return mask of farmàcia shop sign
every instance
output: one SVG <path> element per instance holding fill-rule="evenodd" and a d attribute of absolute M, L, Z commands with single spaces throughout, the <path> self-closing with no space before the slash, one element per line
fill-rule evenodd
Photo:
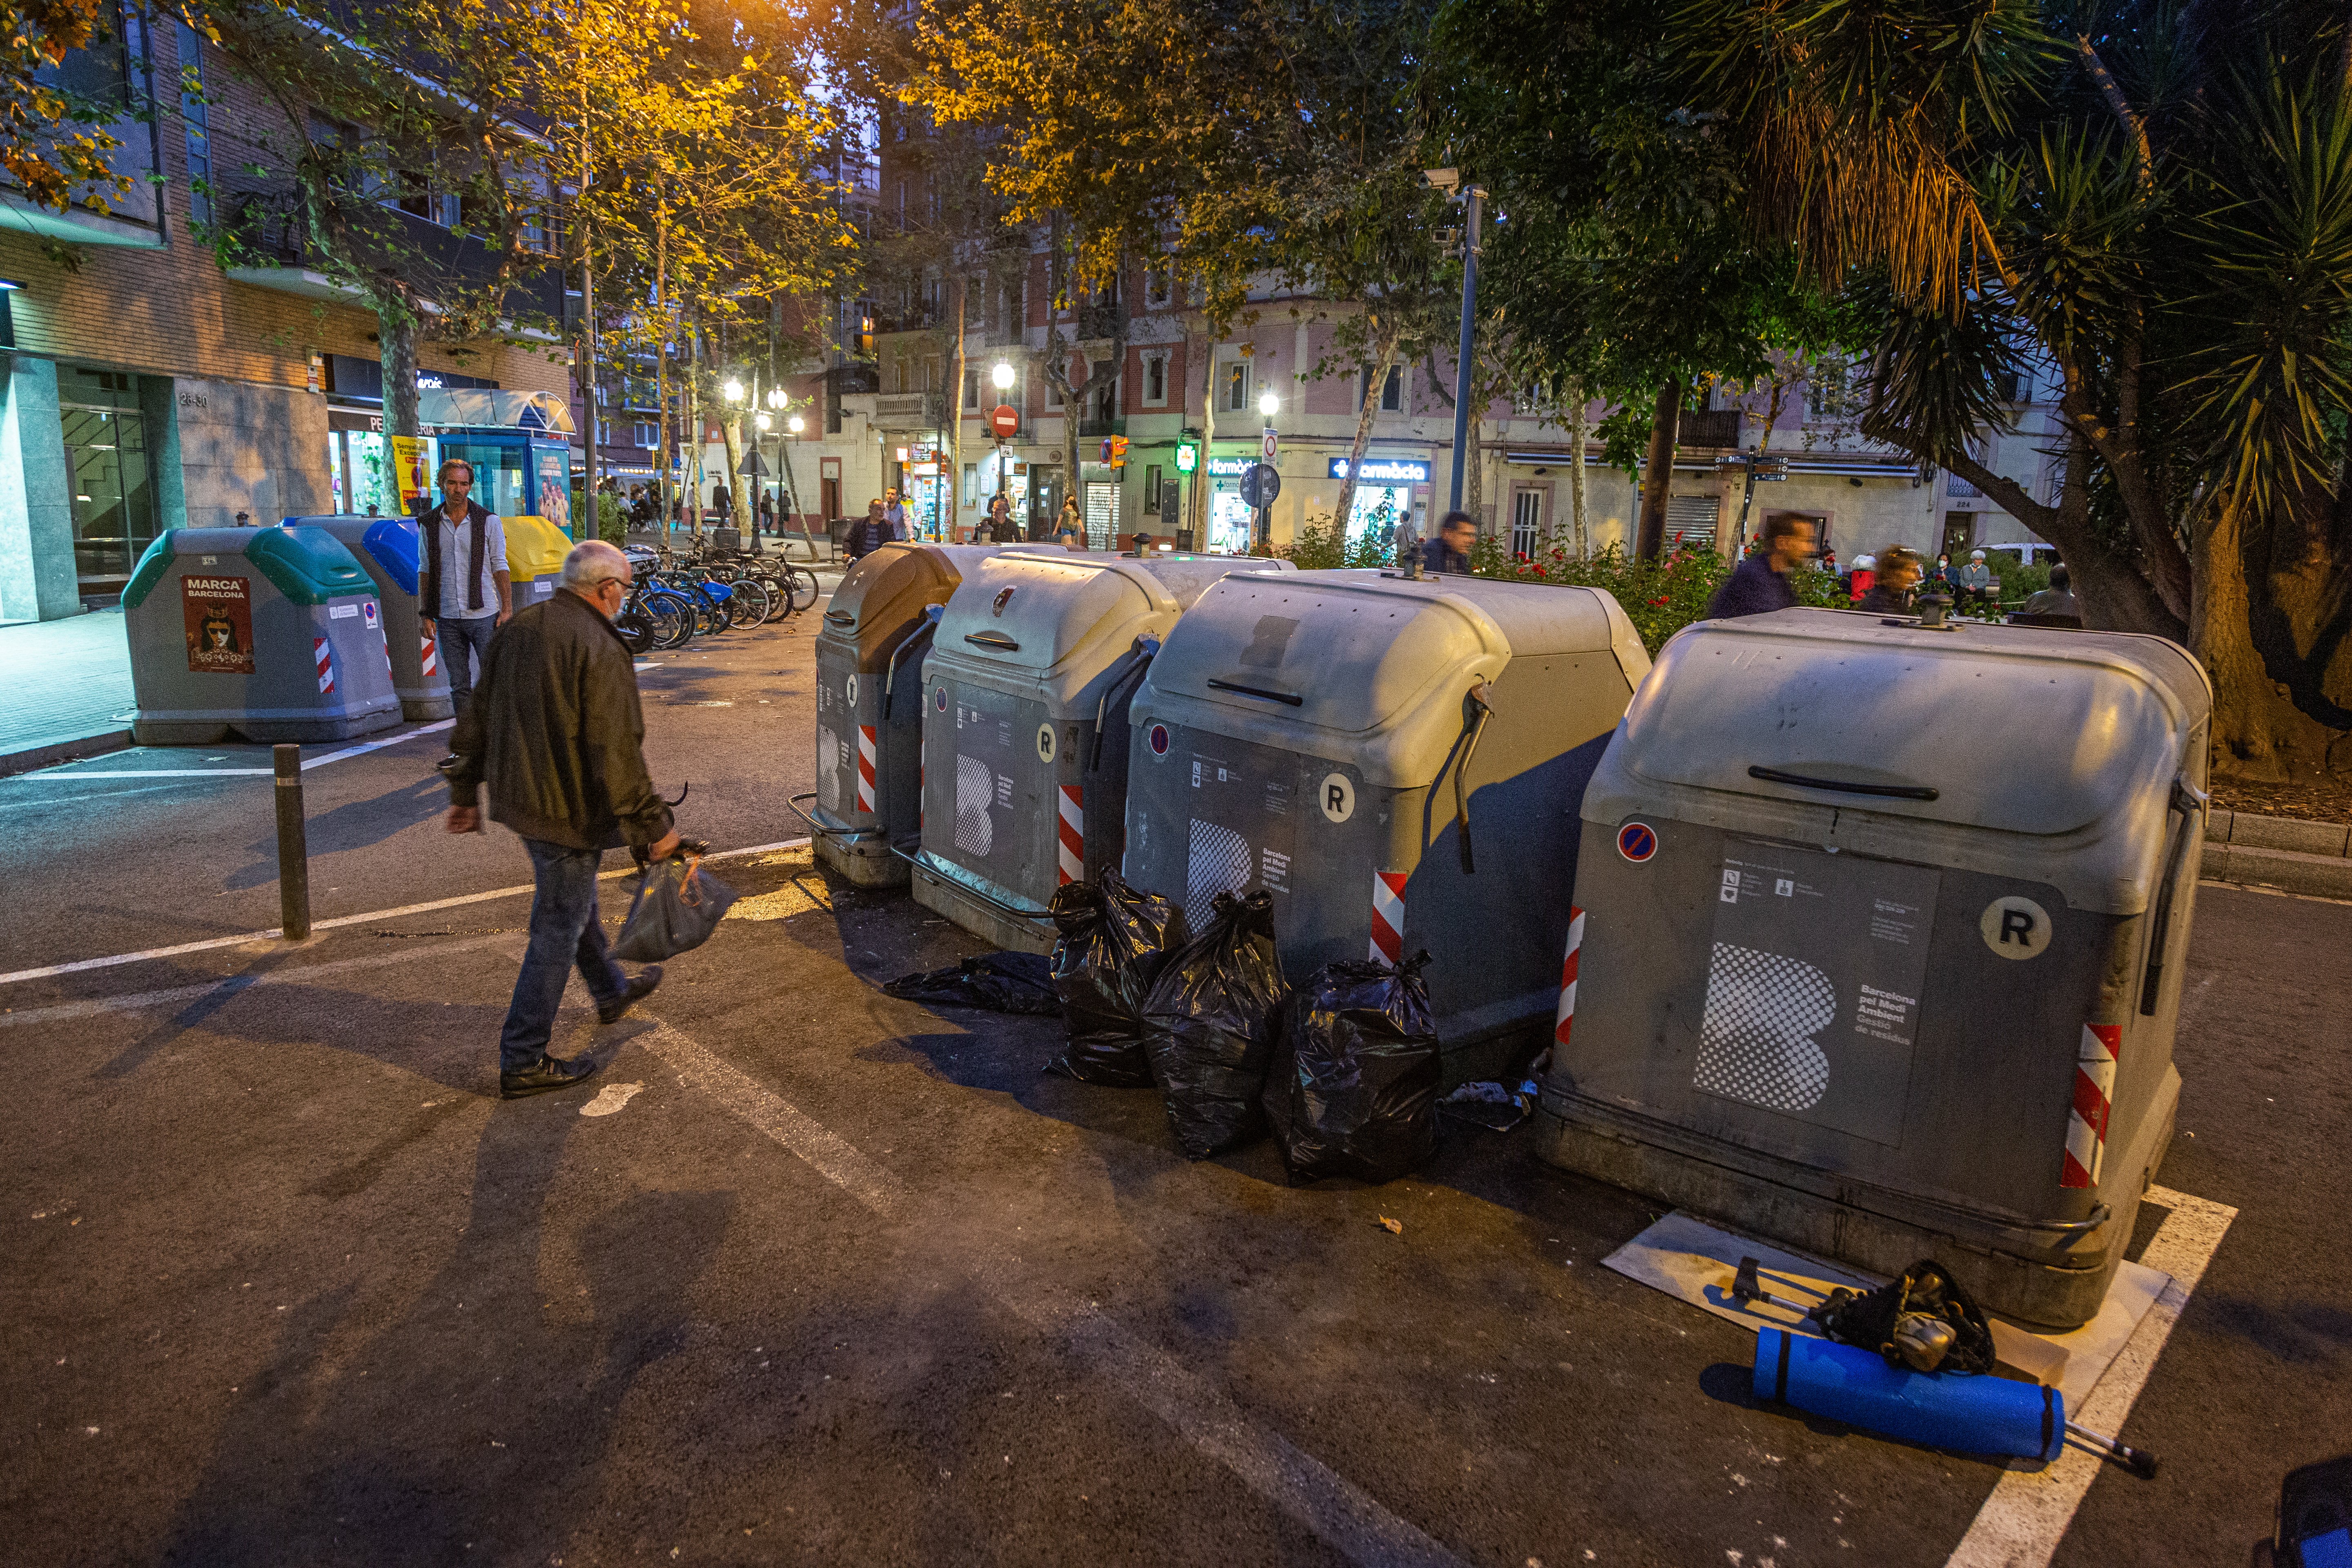
<path fill-rule="evenodd" d="M 1360 480 L 1392 484 L 1425 484 L 1430 482 L 1431 464 L 1424 460 L 1377 458 L 1368 458 L 1361 465 L 1356 476 Z M 1340 480 L 1349 477 L 1349 462 L 1347 458 L 1333 458 L 1328 460 L 1328 478 Z"/>

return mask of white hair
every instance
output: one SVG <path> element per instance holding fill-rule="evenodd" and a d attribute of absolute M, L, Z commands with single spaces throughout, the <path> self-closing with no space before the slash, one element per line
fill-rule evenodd
<path fill-rule="evenodd" d="M 601 583 L 620 578 L 629 568 L 628 560 L 617 547 L 601 540 L 588 540 L 576 544 L 565 557 L 561 573 L 561 584 L 566 588 L 584 594 L 592 591 Z"/>

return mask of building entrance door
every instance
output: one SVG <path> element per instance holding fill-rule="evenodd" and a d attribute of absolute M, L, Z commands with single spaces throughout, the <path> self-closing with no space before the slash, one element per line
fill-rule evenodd
<path fill-rule="evenodd" d="M 159 521 L 148 427 L 140 405 L 137 377 L 127 374 L 69 371 L 60 367 L 60 425 L 70 486 L 74 548 L 79 585 L 84 596 L 120 595 L 137 560 L 158 532 Z"/>

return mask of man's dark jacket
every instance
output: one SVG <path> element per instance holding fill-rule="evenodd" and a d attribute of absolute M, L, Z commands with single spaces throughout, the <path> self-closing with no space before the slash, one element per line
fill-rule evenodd
<path fill-rule="evenodd" d="M 1773 569 L 1768 556 L 1759 553 L 1744 558 L 1716 594 L 1708 611 L 1708 618 L 1727 618 L 1769 613 L 1795 605 L 1795 594 L 1784 576 Z"/>
<path fill-rule="evenodd" d="M 597 607 L 566 589 L 515 614 L 490 641 L 474 698 L 458 720 L 451 743 L 459 759 L 449 773 L 453 805 L 475 806 L 481 784 L 489 785 L 488 816 L 523 837 L 581 849 L 602 849 L 624 841 L 641 850 L 660 840 L 673 826 L 670 810 L 655 790 L 641 755 L 644 728 L 632 655 Z"/>

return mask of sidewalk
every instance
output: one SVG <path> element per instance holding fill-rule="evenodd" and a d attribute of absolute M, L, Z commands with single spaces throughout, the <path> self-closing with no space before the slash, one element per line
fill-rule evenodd
<path fill-rule="evenodd" d="M 0 774 L 73 756 L 90 754 L 130 743 L 130 721 L 134 704 L 124 617 L 117 607 L 52 621 L 0 626 L 0 679 L 15 696 L 0 713 Z"/>

